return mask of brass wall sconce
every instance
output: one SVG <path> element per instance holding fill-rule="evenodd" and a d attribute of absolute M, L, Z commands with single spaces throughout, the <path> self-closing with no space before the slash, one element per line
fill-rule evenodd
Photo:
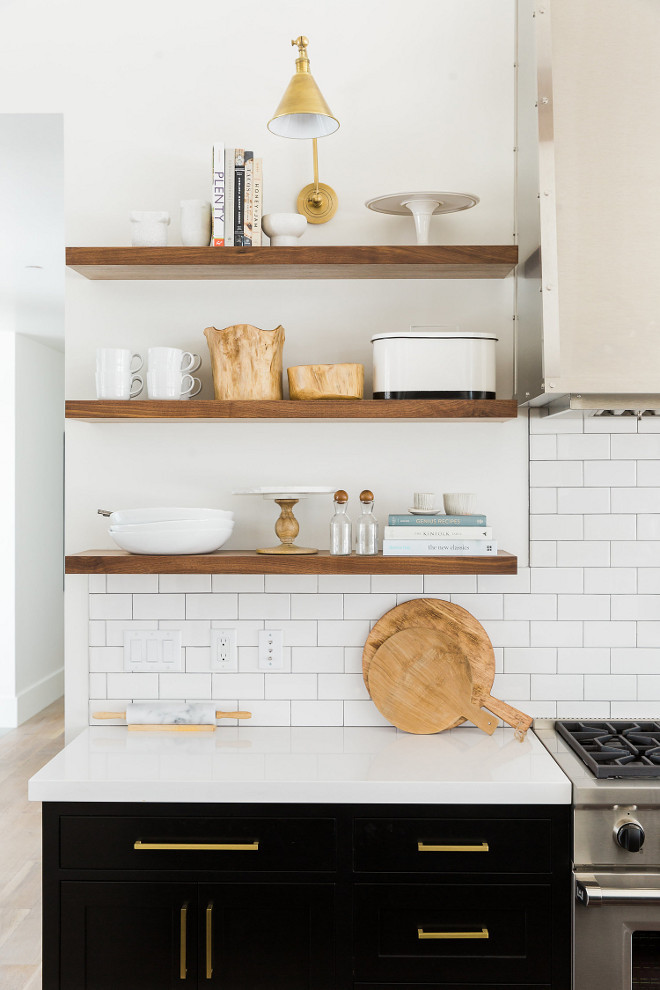
<path fill-rule="evenodd" d="M 329 185 L 319 182 L 317 139 L 334 133 L 339 128 L 339 123 L 330 110 L 310 72 L 307 52 L 308 38 L 301 36 L 291 42 L 292 46 L 298 46 L 299 52 L 296 61 L 296 70 L 268 126 L 270 132 L 282 137 L 298 139 L 313 139 L 314 181 L 302 189 L 298 197 L 297 210 L 311 223 L 325 223 L 334 216 L 338 203 L 337 194 Z"/>

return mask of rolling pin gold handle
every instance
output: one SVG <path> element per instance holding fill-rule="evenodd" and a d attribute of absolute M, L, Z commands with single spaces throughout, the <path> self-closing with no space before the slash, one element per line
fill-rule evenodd
<path fill-rule="evenodd" d="M 126 712 L 95 712 L 92 716 L 96 719 L 126 719 Z"/>
<path fill-rule="evenodd" d="M 230 712 L 216 711 L 215 714 L 216 718 L 220 719 L 225 718 L 248 719 L 252 717 L 252 713 L 247 711 L 236 711 Z"/>

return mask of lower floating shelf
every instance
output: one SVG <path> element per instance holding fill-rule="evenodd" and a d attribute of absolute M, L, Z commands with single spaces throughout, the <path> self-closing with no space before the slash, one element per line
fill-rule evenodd
<path fill-rule="evenodd" d="M 477 556 L 439 557 L 364 555 L 335 556 L 325 550 L 313 555 L 271 555 L 259 554 L 254 551 L 217 551 L 210 554 L 188 555 L 143 555 L 108 549 L 86 551 L 65 557 L 65 570 L 67 574 L 288 574 L 517 574 L 517 556 L 500 550 L 496 556 Z"/>

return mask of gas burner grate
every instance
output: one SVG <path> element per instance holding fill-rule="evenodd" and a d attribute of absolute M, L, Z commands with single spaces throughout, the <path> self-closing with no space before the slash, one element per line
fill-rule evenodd
<path fill-rule="evenodd" d="M 560 734 L 597 778 L 637 778 L 660 777 L 660 721 L 561 721 L 554 724 Z"/>

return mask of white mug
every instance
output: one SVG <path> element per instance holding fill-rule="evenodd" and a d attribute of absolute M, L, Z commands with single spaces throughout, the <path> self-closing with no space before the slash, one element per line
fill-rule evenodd
<path fill-rule="evenodd" d="M 155 371 L 171 373 L 179 372 L 183 374 L 198 370 L 201 364 L 201 359 L 199 355 L 176 348 L 170 347 L 156 347 L 148 349 L 148 371 Z"/>
<path fill-rule="evenodd" d="M 189 373 L 183 374 L 179 371 L 148 370 L 147 375 L 147 386 L 149 399 L 174 400 L 193 397 L 198 394 L 202 386 L 200 380 L 192 377 Z M 185 384 L 188 379 L 190 384 Z"/>
<path fill-rule="evenodd" d="M 142 368 L 143 360 L 139 354 L 132 354 L 129 349 L 119 348 L 98 348 L 96 356 L 96 373 L 95 377 L 97 398 L 102 399 L 116 399 L 125 400 L 136 397 L 143 390 L 143 378 L 135 373 Z"/>
<path fill-rule="evenodd" d="M 186 246 L 209 246 L 211 235 L 211 203 L 207 201 L 194 199 L 180 201 L 181 215 L 181 236 L 182 244 Z"/>

